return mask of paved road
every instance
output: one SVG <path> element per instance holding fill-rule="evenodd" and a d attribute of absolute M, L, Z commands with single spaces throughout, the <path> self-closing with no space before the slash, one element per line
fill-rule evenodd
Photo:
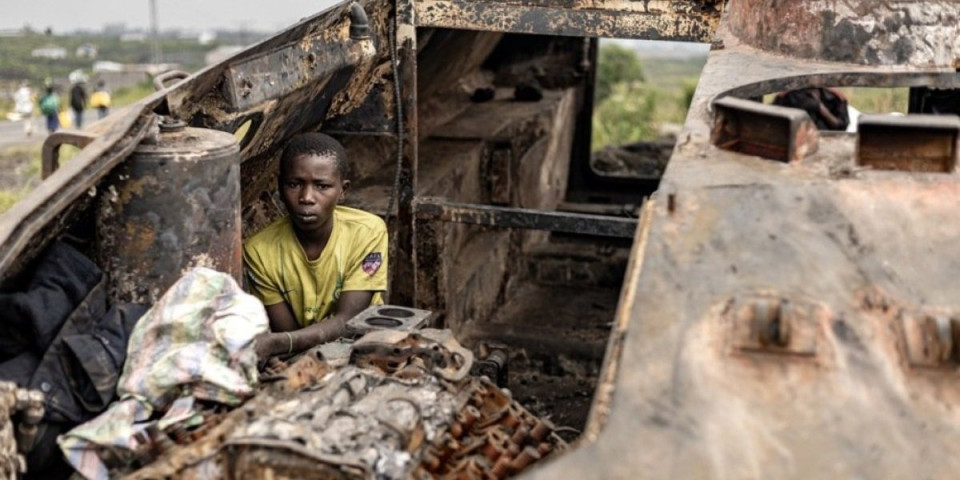
<path fill-rule="evenodd" d="M 0 150 L 13 146 L 20 145 L 27 145 L 42 142 L 47 134 L 45 125 L 45 121 L 41 116 L 34 118 L 34 130 L 33 135 L 29 137 L 25 135 L 22 121 L 13 122 L 3 119 L 0 123 Z M 88 125 L 97 120 L 97 115 L 95 110 L 88 110 L 84 112 L 84 125 Z"/>

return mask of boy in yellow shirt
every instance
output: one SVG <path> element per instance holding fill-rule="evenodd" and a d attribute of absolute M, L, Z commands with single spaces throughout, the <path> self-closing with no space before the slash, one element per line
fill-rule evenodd
<path fill-rule="evenodd" d="M 257 338 L 257 351 L 262 361 L 274 355 L 301 351 L 344 335 L 346 321 L 372 304 L 382 304 L 381 293 L 386 290 L 387 252 L 388 239 L 385 223 L 377 216 L 363 211 L 338 205 L 349 185 L 349 166 L 345 151 L 335 139 L 320 133 L 305 133 L 293 138 L 282 153 L 278 175 L 279 191 L 289 215 L 275 222 L 246 241 L 242 252 L 251 291 L 265 304 L 272 331 Z"/>

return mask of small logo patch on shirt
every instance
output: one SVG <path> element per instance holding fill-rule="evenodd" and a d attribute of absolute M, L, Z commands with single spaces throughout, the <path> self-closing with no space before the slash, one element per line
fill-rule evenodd
<path fill-rule="evenodd" d="M 367 255 L 362 262 L 361 267 L 363 271 L 369 275 L 372 275 L 378 271 L 382 263 L 382 256 L 380 252 L 374 252 Z"/>

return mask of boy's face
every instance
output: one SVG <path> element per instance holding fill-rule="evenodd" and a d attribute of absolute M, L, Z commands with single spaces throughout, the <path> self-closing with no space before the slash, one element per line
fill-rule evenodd
<path fill-rule="evenodd" d="M 336 159 L 331 155 L 304 154 L 296 157 L 291 161 L 288 169 L 280 180 L 280 192 L 295 229 L 305 233 L 315 233 L 320 232 L 329 225 L 335 207 L 342 198 L 349 182 L 342 179 L 336 164 Z"/>

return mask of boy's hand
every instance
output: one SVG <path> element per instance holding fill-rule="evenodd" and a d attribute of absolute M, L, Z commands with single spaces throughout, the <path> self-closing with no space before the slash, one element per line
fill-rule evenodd
<path fill-rule="evenodd" d="M 266 364 L 269 359 L 275 354 L 277 347 L 277 338 L 275 334 L 267 332 L 261 334 L 254 338 L 254 347 L 258 360 L 258 365 L 262 366 Z"/>

